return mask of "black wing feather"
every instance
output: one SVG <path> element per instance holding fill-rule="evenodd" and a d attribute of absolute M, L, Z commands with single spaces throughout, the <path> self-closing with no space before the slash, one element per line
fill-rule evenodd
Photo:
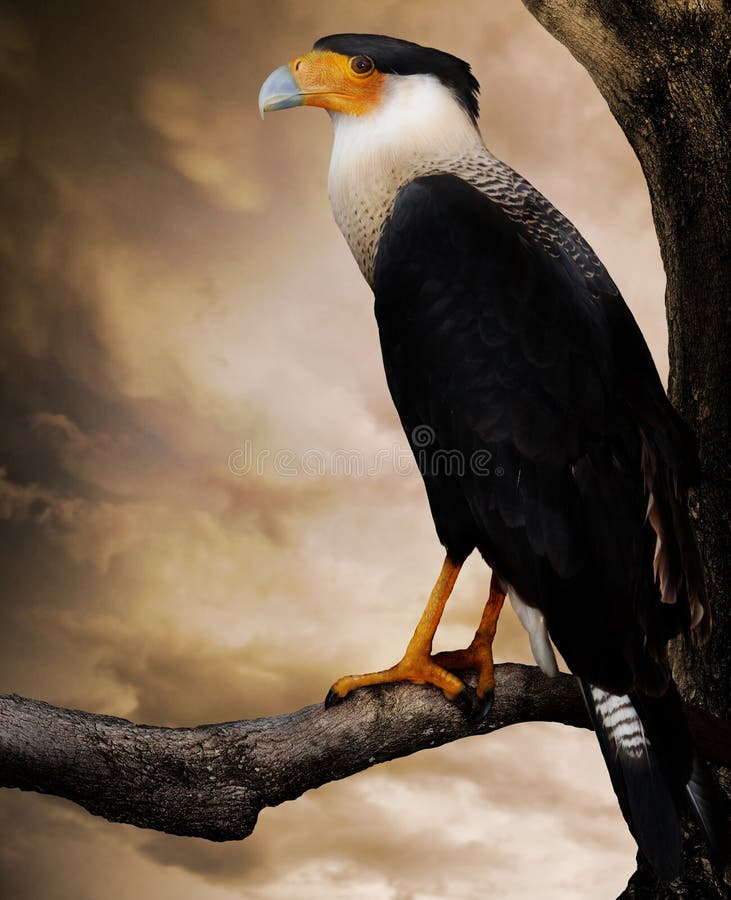
<path fill-rule="evenodd" d="M 633 687 L 636 655 L 642 655 L 644 635 L 638 624 L 637 607 L 657 600 L 651 566 L 654 538 L 644 520 L 647 503 L 640 464 L 641 437 L 623 399 L 608 313 L 599 276 L 593 276 L 591 290 L 574 260 L 558 245 L 553 256 L 479 191 L 453 175 L 420 177 L 401 191 L 381 238 L 375 265 L 376 312 L 388 382 L 407 434 L 421 424 L 433 429 L 438 448 L 461 451 L 466 465 L 457 491 L 445 479 L 426 470 L 424 477 L 439 537 L 455 556 L 476 547 L 526 601 L 544 610 L 553 637 L 569 665 L 595 682 L 623 692 Z M 479 450 L 491 453 L 490 475 L 475 473 L 468 463 Z M 616 299 L 616 290 L 606 275 L 606 295 Z M 461 537 L 457 548 L 450 543 L 455 529 Z"/>
<path fill-rule="evenodd" d="M 622 810 L 641 847 L 660 874 L 670 878 L 678 871 L 681 847 L 678 811 L 684 789 L 714 842 L 713 816 L 672 685 L 665 649 L 668 638 L 691 629 L 691 611 L 707 610 L 696 546 L 684 506 L 685 492 L 695 473 L 695 452 L 688 430 L 670 406 L 641 333 L 611 279 L 583 242 L 577 257 L 575 229 L 556 212 L 546 230 L 529 210 L 522 224 L 473 186 L 450 174 L 418 178 L 402 189 L 380 239 L 375 265 L 375 305 L 388 383 L 405 430 L 420 463 L 438 535 L 451 555 L 461 560 L 477 546 L 489 564 L 525 601 L 544 612 L 551 636 L 573 672 L 611 695 L 628 696 L 650 739 L 639 755 L 627 740 L 613 743 L 613 731 L 597 712 L 589 689 L 586 697 Z M 431 465 L 435 455 L 458 450 L 464 470 L 446 473 Z M 434 439 L 427 448 L 413 439 L 418 427 L 427 425 Z M 490 456 L 488 472 L 471 464 L 479 453 Z M 658 536 L 661 540 L 657 579 L 652 566 Z M 547 247 L 547 233 L 567 232 Z M 581 264 L 588 251 L 595 264 Z M 656 503 L 648 515 L 648 496 Z"/>
<path fill-rule="evenodd" d="M 608 728 L 598 710 L 593 689 L 584 679 L 580 679 L 583 696 L 603 754 L 614 790 L 624 817 L 631 832 L 649 863 L 661 878 L 671 880 L 681 874 L 682 844 L 682 832 L 678 809 L 678 797 L 665 776 L 653 743 L 645 738 L 643 726 L 639 726 L 636 734 L 634 752 L 628 752 L 614 736 L 612 728 Z M 637 716 L 628 696 L 622 699 Z M 690 776 L 686 771 L 685 780 Z"/>

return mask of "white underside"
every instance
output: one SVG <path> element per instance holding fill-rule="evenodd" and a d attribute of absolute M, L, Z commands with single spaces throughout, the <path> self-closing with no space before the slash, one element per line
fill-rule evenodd
<path fill-rule="evenodd" d="M 334 130 L 334 140 L 328 180 L 329 194 L 335 219 L 367 281 L 372 284 L 372 264 L 382 223 L 390 213 L 398 189 L 414 177 L 440 168 L 440 160 L 467 159 L 486 152 L 478 129 L 452 92 L 433 75 L 423 74 L 408 76 L 386 76 L 385 92 L 377 108 L 361 116 L 331 113 Z"/>
<path fill-rule="evenodd" d="M 559 671 L 554 650 L 549 638 L 544 616 L 541 612 L 525 603 L 518 595 L 512 587 L 508 587 L 508 592 L 511 604 L 521 623 L 528 633 L 531 650 L 537 664 L 545 674 L 552 677 L 558 675 Z"/>

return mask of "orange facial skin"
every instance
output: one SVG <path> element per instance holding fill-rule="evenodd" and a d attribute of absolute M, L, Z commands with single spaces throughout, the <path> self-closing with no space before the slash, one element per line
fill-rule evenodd
<path fill-rule="evenodd" d="M 385 88 L 386 76 L 372 68 L 366 73 L 360 73 L 354 70 L 351 64 L 352 59 L 363 59 L 363 57 L 349 57 L 330 51 L 311 51 L 292 60 L 289 65 L 290 71 L 303 94 L 302 105 L 314 106 L 337 112 L 359 116 L 372 111 L 379 103 Z"/>

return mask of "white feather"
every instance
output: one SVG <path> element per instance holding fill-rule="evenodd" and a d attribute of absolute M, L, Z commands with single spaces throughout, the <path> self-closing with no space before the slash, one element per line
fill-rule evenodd
<path fill-rule="evenodd" d="M 512 587 L 509 587 L 509 595 L 511 604 L 521 623 L 528 633 L 532 653 L 537 664 L 546 675 L 553 677 L 559 673 L 555 654 L 549 638 L 544 616 L 541 612 L 525 603 L 517 594 Z"/>
<path fill-rule="evenodd" d="M 639 756 L 645 751 L 645 747 L 650 743 L 646 736 L 642 723 L 628 695 L 618 695 L 607 692 L 595 686 L 590 686 L 597 716 L 612 742 L 618 749 L 631 756 Z"/>
<path fill-rule="evenodd" d="M 389 214 L 399 188 L 419 175 L 448 169 L 450 163 L 484 155 L 486 151 L 479 131 L 450 89 L 441 83 L 436 76 L 425 74 L 408 76 L 387 75 L 384 95 L 374 111 L 358 116 L 330 112 L 334 128 L 334 140 L 329 173 L 329 194 L 335 219 L 367 281 L 372 284 L 372 263 L 381 226 Z"/>

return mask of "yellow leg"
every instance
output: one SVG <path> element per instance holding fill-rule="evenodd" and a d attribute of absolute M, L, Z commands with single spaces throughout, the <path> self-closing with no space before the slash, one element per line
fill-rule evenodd
<path fill-rule="evenodd" d="M 331 688 L 326 699 L 326 705 L 330 706 L 342 699 L 353 690 L 370 685 L 403 681 L 432 684 L 441 688 L 449 699 L 455 699 L 466 690 L 462 681 L 430 658 L 434 635 L 462 565 L 455 563 L 447 557 L 418 624 L 401 661 L 391 668 L 377 672 L 340 678 Z"/>
<path fill-rule="evenodd" d="M 494 692 L 494 663 L 492 646 L 496 632 L 498 619 L 505 599 L 505 592 L 498 578 L 494 574 L 491 581 L 489 598 L 484 609 L 480 623 L 473 639 L 468 648 L 462 650 L 441 652 L 432 657 L 432 661 L 444 668 L 451 670 L 473 670 L 478 672 L 477 697 L 483 711 L 478 717 L 483 718 L 489 710 Z"/>

